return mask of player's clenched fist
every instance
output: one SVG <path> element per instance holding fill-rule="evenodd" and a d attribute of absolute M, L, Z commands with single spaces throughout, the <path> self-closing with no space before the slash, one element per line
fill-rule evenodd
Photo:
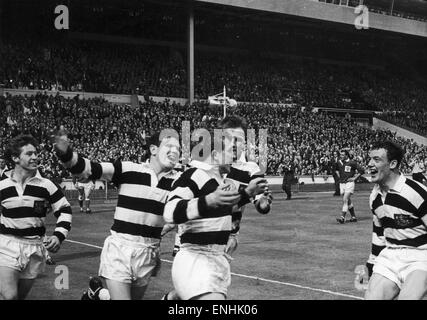
<path fill-rule="evenodd" d="M 231 206 L 236 205 L 239 201 L 241 196 L 237 190 L 223 190 L 224 186 L 219 186 L 215 191 L 211 193 L 206 196 L 206 201 L 207 205 L 211 208 L 216 208 L 226 206 Z"/>
<path fill-rule="evenodd" d="M 54 146 L 55 150 L 58 155 L 65 155 L 70 147 L 70 143 L 67 136 L 67 133 L 64 127 L 60 125 L 60 129 L 55 133 L 53 137 L 54 139 Z"/>
<path fill-rule="evenodd" d="M 264 193 L 265 189 L 268 188 L 268 184 L 266 179 L 259 177 L 261 178 L 256 178 L 250 181 L 248 185 L 245 190 L 249 197 L 254 197 L 259 194 Z"/>

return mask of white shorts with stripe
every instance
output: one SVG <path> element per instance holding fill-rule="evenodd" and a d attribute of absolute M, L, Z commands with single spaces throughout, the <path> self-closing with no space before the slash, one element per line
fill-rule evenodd
<path fill-rule="evenodd" d="M 160 254 L 159 247 L 159 243 L 147 241 L 147 243 L 130 241 L 114 234 L 107 237 L 104 243 L 101 255 L 99 271 L 99 276 L 109 279 L 124 283 L 128 283 L 134 286 L 144 286 L 148 285 L 151 276 L 159 260 Z"/>
<path fill-rule="evenodd" d="M 355 189 L 355 182 L 348 182 L 346 183 L 340 183 L 340 194 L 343 195 L 345 193 L 349 193 L 353 194 Z"/>
<path fill-rule="evenodd" d="M 20 279 L 34 279 L 44 272 L 46 264 L 47 251 L 41 239 L 28 239 L 7 235 L 0 234 L 0 266 L 14 269 L 20 272 Z"/>
<path fill-rule="evenodd" d="M 418 270 L 427 271 L 427 249 L 407 248 L 385 248 L 380 252 L 379 256 L 375 259 L 375 263 L 373 269 L 373 273 L 377 273 L 387 278 L 397 284 L 401 288 L 407 277 L 411 272 Z"/>
<path fill-rule="evenodd" d="M 186 300 L 208 293 L 222 293 L 226 297 L 228 288 L 231 283 L 231 277 L 230 264 L 226 254 L 224 253 L 225 245 L 209 245 L 203 246 L 183 244 L 180 250 L 175 256 L 172 267 L 172 278 L 175 290 L 181 299 Z"/>
<path fill-rule="evenodd" d="M 85 183 L 79 182 L 76 183 L 76 187 L 79 189 L 89 190 L 93 190 L 95 188 L 95 184 L 91 181 Z"/>

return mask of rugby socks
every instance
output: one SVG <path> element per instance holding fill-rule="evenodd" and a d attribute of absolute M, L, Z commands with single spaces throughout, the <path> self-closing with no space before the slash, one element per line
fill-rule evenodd
<path fill-rule="evenodd" d="M 354 205 L 353 207 L 352 203 L 350 206 L 349 204 L 349 209 L 348 209 L 350 213 L 351 217 L 355 217 Z"/>
<path fill-rule="evenodd" d="M 83 209 L 83 201 L 84 203 L 83 197 L 79 196 L 78 199 L 79 205 L 82 212 Z"/>

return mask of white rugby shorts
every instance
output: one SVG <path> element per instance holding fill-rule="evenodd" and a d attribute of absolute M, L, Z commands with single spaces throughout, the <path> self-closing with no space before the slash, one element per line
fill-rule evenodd
<path fill-rule="evenodd" d="M 345 193 L 349 193 L 353 194 L 355 189 L 355 182 L 348 182 L 346 183 L 340 183 L 340 194 L 343 195 Z"/>
<path fill-rule="evenodd" d="M 7 235 L 0 234 L 0 266 L 7 267 L 20 271 L 20 279 L 34 279 L 45 270 L 47 254 L 47 250 L 43 244 L 42 239 L 28 239 Z"/>
<path fill-rule="evenodd" d="M 384 248 L 376 258 L 372 273 L 377 273 L 387 278 L 397 284 L 400 289 L 410 273 L 416 270 L 422 270 L 427 272 L 427 249 L 407 248 Z"/>
<path fill-rule="evenodd" d="M 226 246 L 221 246 L 220 250 L 205 249 L 211 246 L 199 246 L 195 245 L 189 246 L 185 244 L 181 246 L 180 250 L 175 256 L 172 267 L 172 278 L 175 289 L 181 299 L 186 300 L 208 293 L 221 293 L 227 296 L 227 290 L 231 283 L 230 264 L 224 252 Z"/>
<path fill-rule="evenodd" d="M 115 235 L 110 235 L 105 240 L 100 259 L 99 276 L 120 282 L 132 284 L 134 286 L 144 286 L 148 285 L 151 276 L 159 261 L 160 253 L 159 244 L 148 244 L 141 242 L 136 242 L 127 240 Z"/>

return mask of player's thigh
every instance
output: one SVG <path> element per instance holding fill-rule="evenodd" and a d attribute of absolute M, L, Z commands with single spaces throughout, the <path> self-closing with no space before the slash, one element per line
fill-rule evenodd
<path fill-rule="evenodd" d="M 226 299 L 225 295 L 221 293 L 212 292 L 210 293 L 206 293 L 192 298 L 191 300 L 224 300 Z"/>
<path fill-rule="evenodd" d="M 84 188 L 82 187 L 78 187 L 77 190 L 80 197 L 84 197 Z"/>
<path fill-rule="evenodd" d="M 132 286 L 131 289 L 131 294 L 132 300 L 142 300 L 147 288 L 147 286 Z"/>
<path fill-rule="evenodd" d="M 409 274 L 406 278 L 399 295 L 399 300 L 420 300 L 427 295 L 427 271 L 421 270 L 415 270 Z"/>
<path fill-rule="evenodd" d="M 89 199 L 91 193 L 93 189 L 89 187 L 85 188 L 84 189 L 84 193 L 85 199 Z"/>
<path fill-rule="evenodd" d="M 343 201 L 344 203 L 348 203 L 350 201 L 351 193 L 346 191 L 345 191 L 343 195 Z"/>
<path fill-rule="evenodd" d="M 397 296 L 399 292 L 399 288 L 397 284 L 391 280 L 375 272 L 371 277 L 368 284 L 368 288 L 365 294 L 365 300 L 393 300 Z"/>
<path fill-rule="evenodd" d="M 34 280 L 36 279 L 20 279 L 18 285 L 18 299 L 22 300 L 26 298 L 26 297 L 30 291 L 34 283 Z"/>
<path fill-rule="evenodd" d="M 19 271 L 12 268 L 0 266 L 0 300 L 11 300 L 18 299 L 18 291 L 19 275 Z"/>
<path fill-rule="evenodd" d="M 105 279 L 106 285 L 108 289 L 110 294 L 111 300 L 130 300 L 132 299 L 131 292 L 131 284 L 109 279 Z"/>

